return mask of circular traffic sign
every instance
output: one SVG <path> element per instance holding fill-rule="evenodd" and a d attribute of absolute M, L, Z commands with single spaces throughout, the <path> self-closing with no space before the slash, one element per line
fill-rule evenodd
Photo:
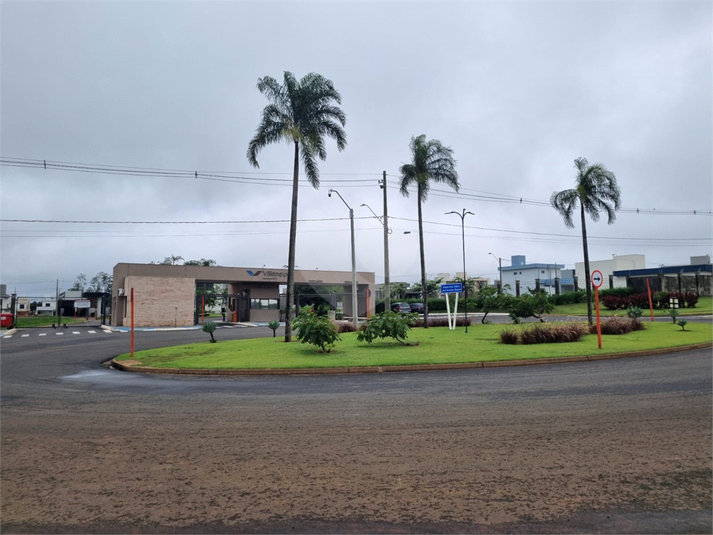
<path fill-rule="evenodd" d="M 595 288 L 599 288 L 602 286 L 603 282 L 603 276 L 602 272 L 598 270 L 594 270 L 591 275 L 591 281 L 593 285 Z"/>

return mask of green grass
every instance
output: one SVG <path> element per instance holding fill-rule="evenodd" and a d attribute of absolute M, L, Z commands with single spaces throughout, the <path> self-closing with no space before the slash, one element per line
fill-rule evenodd
<path fill-rule="evenodd" d="M 16 328 L 24 328 L 48 326 L 58 323 L 58 316 L 46 316 L 38 316 L 18 317 Z M 62 316 L 62 324 L 80 324 L 86 322 L 86 318 L 78 318 L 75 323 L 74 317 L 68 317 Z M 89 319 L 93 321 L 94 317 Z"/>
<path fill-rule="evenodd" d="M 605 354 L 646 350 L 708 342 L 713 341 L 713 331 L 708 324 L 689 324 L 685 332 L 671 322 L 646 323 L 646 330 L 618 336 L 603 336 L 603 349 L 597 349 L 597 335 L 587 335 L 581 342 L 543 345 L 506 345 L 499 343 L 499 332 L 505 328 L 520 329 L 526 325 L 472 325 L 467 335 L 462 327 L 453 332 L 445 328 L 413 329 L 408 341 L 419 342 L 418 346 L 408 347 L 389 341 L 376 342 L 372 345 L 356 342 L 356 333 L 342 333 L 342 339 L 330 353 L 322 353 L 312 346 L 295 342 L 287 344 L 280 338 L 267 338 L 199 343 L 136 352 L 134 359 L 146 366 L 166 368 L 217 369 L 254 369 L 377 366 L 494 361 Z M 127 353 L 116 358 L 117 362 L 131 358 Z"/>
<path fill-rule="evenodd" d="M 679 308 L 680 316 L 695 315 L 709 315 L 713 314 L 713 297 L 700 297 L 696 307 L 692 308 Z M 586 303 L 573 304 L 557 306 L 551 314 L 554 315 L 568 315 L 587 316 L 587 310 Z M 626 316 L 626 310 L 609 310 L 602 306 L 600 300 L 600 312 L 601 316 Z M 668 317 L 665 309 L 654 309 L 654 317 Z M 650 318 L 650 313 L 648 307 L 644 311 L 644 318 Z M 595 313 L 593 306 L 593 314 Z"/>

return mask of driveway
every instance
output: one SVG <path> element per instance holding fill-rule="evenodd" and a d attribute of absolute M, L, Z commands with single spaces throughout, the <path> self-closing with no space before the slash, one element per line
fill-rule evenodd
<path fill-rule="evenodd" d="M 258 533 L 311 532 L 632 533 L 711 532 L 712 359 L 710 350 L 617 360 L 532 367 L 354 376 L 269 377 L 264 378 L 143 376 L 104 369 L 98 363 L 128 350 L 128 334 L 2 339 L 1 414 L 1 528 L 4 533 Z M 188 331 L 177 333 L 136 333 L 137 348 L 206 339 L 205 333 Z M 249 328 L 221 331 L 224 337 L 265 336 L 267 329 Z"/>

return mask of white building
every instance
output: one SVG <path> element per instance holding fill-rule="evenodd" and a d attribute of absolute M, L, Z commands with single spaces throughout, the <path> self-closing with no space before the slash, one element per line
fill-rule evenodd
<path fill-rule="evenodd" d="M 56 312 L 56 299 L 53 297 L 44 296 L 42 300 L 38 302 L 36 309 L 36 314 L 41 315 L 54 315 Z"/>
<path fill-rule="evenodd" d="M 645 269 L 645 255 L 639 254 L 631 254 L 629 255 L 613 255 L 611 259 L 590 261 L 590 273 L 595 270 L 599 270 L 603 275 L 603 281 L 602 289 L 622 287 L 626 286 L 626 277 L 614 277 L 613 273 L 616 271 L 625 271 L 641 269 Z M 584 262 L 575 263 L 575 274 L 578 280 L 578 286 L 582 289 L 586 287 Z"/>
<path fill-rule="evenodd" d="M 556 286 L 561 278 L 561 270 L 565 265 L 553 263 L 539 263 L 527 264 L 525 255 L 515 255 L 511 257 L 511 266 L 502 266 L 502 270 L 503 292 L 512 295 L 521 295 L 525 293 L 529 290 L 541 289 L 550 294 L 556 294 Z"/>

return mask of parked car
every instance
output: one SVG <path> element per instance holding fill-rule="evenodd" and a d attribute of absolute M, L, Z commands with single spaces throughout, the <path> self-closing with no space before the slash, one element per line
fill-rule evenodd
<path fill-rule="evenodd" d="M 404 302 L 397 302 L 391 304 L 391 310 L 400 313 L 407 314 L 411 312 L 411 308 L 409 304 Z"/>
<path fill-rule="evenodd" d="M 418 313 L 421 314 L 424 312 L 424 308 L 423 303 L 417 302 L 415 303 L 411 303 L 410 306 L 410 312 Z"/>

